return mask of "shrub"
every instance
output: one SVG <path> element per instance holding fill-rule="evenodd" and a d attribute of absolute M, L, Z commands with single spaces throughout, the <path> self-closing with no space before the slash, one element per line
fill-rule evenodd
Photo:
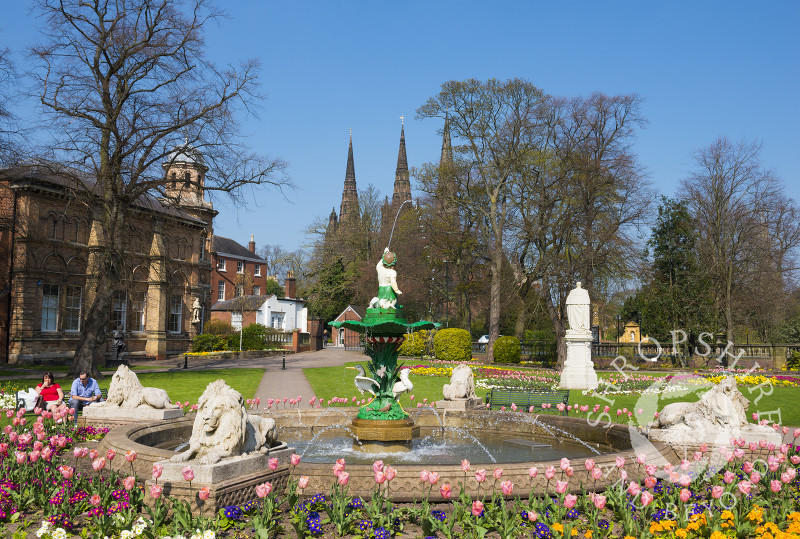
<path fill-rule="evenodd" d="M 221 320 L 212 319 L 205 323 L 204 328 L 204 332 L 212 335 L 225 337 L 231 335 L 236 331 L 231 324 L 228 323 Z M 238 342 L 237 347 L 238 349 Z"/>
<path fill-rule="evenodd" d="M 208 333 L 203 333 L 192 338 L 191 352 L 209 352 L 223 350 L 228 350 L 227 338 Z M 237 343 L 237 350 L 238 348 L 238 341 Z"/>
<path fill-rule="evenodd" d="M 408 335 L 407 334 L 405 340 L 401 345 L 399 349 L 399 354 L 407 356 L 422 356 L 425 350 L 426 344 L 429 338 L 429 332 L 426 330 L 421 330 Z"/>
<path fill-rule="evenodd" d="M 437 359 L 445 361 L 466 361 L 472 359 L 472 344 L 471 337 L 468 331 L 456 328 L 449 328 L 437 331 L 434 337 L 434 352 Z"/>
<path fill-rule="evenodd" d="M 516 364 L 520 362 L 521 354 L 521 346 L 518 338 L 511 336 L 506 336 L 500 337 L 494 342 L 493 358 L 496 363 L 512 363 Z"/>
<path fill-rule="evenodd" d="M 270 329 L 262 324 L 255 323 L 244 327 L 241 333 L 241 350 L 262 350 L 266 348 L 266 335 Z M 238 351 L 239 349 L 240 336 L 238 330 L 235 333 L 227 337 L 228 349 Z"/>
<path fill-rule="evenodd" d="M 800 370 L 800 351 L 794 350 L 787 359 L 786 365 L 787 369 L 792 370 Z"/>

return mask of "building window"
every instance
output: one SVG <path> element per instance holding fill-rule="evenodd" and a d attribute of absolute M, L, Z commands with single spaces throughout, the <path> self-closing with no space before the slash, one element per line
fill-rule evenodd
<path fill-rule="evenodd" d="M 253 295 L 257 295 L 256 296 L 260 295 L 260 286 L 256 285 L 253 288 Z"/>
<path fill-rule="evenodd" d="M 278 329 L 285 329 L 284 320 L 285 322 L 285 313 L 272 313 L 271 318 L 271 327 Z"/>
<path fill-rule="evenodd" d="M 231 325 L 234 329 L 239 330 L 243 329 L 242 328 L 242 313 L 240 312 L 232 312 L 231 315 Z"/>
<path fill-rule="evenodd" d="M 261 275 L 261 271 L 260 269 L 261 265 L 259 264 L 255 264 L 254 269 L 254 276 L 260 277 Z"/>
<path fill-rule="evenodd" d="M 170 307 L 169 331 L 172 333 L 182 333 L 182 323 L 183 303 L 182 296 L 177 295 L 172 297 Z"/>
<path fill-rule="evenodd" d="M 59 299 L 59 285 L 43 284 L 42 313 L 42 318 L 41 331 L 57 331 L 57 319 Z"/>
<path fill-rule="evenodd" d="M 244 262 L 242 261 L 237 261 L 237 273 L 241 274 L 244 273 Z"/>
<path fill-rule="evenodd" d="M 237 285 L 235 288 L 235 297 L 240 297 L 244 295 L 244 287 L 241 285 Z"/>
<path fill-rule="evenodd" d="M 218 292 L 218 301 L 224 301 L 225 299 L 225 282 L 223 281 L 219 281 Z"/>
<path fill-rule="evenodd" d="M 82 287 L 78 286 L 66 286 L 65 293 L 65 312 L 63 329 L 67 331 L 80 331 L 80 326 Z"/>
<path fill-rule="evenodd" d="M 112 299 L 111 328 L 113 330 L 119 329 L 125 332 L 126 328 L 127 300 L 127 295 L 126 291 L 114 291 Z"/>
<path fill-rule="evenodd" d="M 131 293 L 131 331 L 138 332 L 143 332 L 145 329 L 145 315 L 146 293 L 143 291 Z"/>
<path fill-rule="evenodd" d="M 224 258 L 219 258 L 218 261 L 218 271 L 226 271 L 226 262 Z"/>

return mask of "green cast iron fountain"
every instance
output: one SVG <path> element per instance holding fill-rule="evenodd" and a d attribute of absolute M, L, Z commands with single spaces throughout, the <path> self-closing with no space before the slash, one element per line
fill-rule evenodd
<path fill-rule="evenodd" d="M 350 429 L 359 441 L 379 441 L 383 442 L 408 441 L 418 435 L 419 429 L 397 401 L 394 389 L 400 378 L 401 367 L 398 363 L 399 348 L 408 332 L 435 329 L 439 324 L 427 321 L 410 323 L 401 317 L 401 306 L 397 305 L 397 295 L 402 294 L 397 286 L 395 269 L 396 257 L 387 247 L 376 267 L 379 285 L 378 296 L 372 300 L 363 320 L 350 320 L 330 323 L 333 327 L 350 329 L 364 335 L 366 350 L 371 359 L 367 366 L 370 376 L 362 371 L 355 381 L 359 389 L 369 391 L 375 397 L 361 408 Z"/>

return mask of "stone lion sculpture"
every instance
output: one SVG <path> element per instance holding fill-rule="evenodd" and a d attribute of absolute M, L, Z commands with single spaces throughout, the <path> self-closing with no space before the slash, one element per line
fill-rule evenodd
<path fill-rule="evenodd" d="M 124 409 L 149 408 L 162 409 L 177 408 L 177 405 L 172 405 L 169 396 L 163 388 L 145 387 L 140 383 L 136 374 L 124 365 L 120 365 L 114 374 L 109 387 L 107 400 L 93 404 L 93 408 L 105 406 L 109 407 L 114 406 Z"/>
<path fill-rule="evenodd" d="M 188 450 L 174 456 L 170 460 L 174 462 L 182 462 L 195 459 L 201 464 L 214 464 L 225 458 L 236 457 L 255 452 L 266 453 L 275 437 L 277 425 L 273 419 L 248 414 L 241 394 L 228 386 L 224 380 L 217 380 L 209 384 L 199 400 L 199 406 L 193 427 Z"/>
<path fill-rule="evenodd" d="M 699 401 L 694 403 L 682 402 L 670 404 L 664 407 L 657 419 L 649 425 L 654 428 L 668 428 L 683 424 L 693 429 L 702 429 L 711 426 L 718 428 L 741 428 L 747 425 L 746 412 L 749 402 L 738 389 L 735 378 L 727 377 L 704 394 Z"/>
<path fill-rule="evenodd" d="M 765 439 L 779 441 L 779 436 L 768 426 L 747 423 L 746 412 L 749 402 L 738 389 L 735 378 L 727 377 L 714 387 L 710 389 L 695 403 L 683 402 L 670 404 L 664 407 L 656 420 L 647 425 L 647 435 L 650 440 L 659 441 L 680 445 L 696 445 L 703 442 L 726 443 L 732 437 L 742 437 L 750 441 Z"/>
<path fill-rule="evenodd" d="M 445 400 L 458 400 L 476 397 L 474 382 L 474 377 L 472 371 L 469 366 L 462 364 L 454 368 L 452 372 L 450 383 L 443 386 L 443 396 Z"/>

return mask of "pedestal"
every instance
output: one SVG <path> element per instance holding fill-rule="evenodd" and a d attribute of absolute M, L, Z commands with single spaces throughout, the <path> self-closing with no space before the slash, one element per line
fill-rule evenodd
<path fill-rule="evenodd" d="M 435 406 L 437 410 L 467 410 L 481 407 L 485 407 L 485 402 L 482 398 L 476 397 L 472 397 L 468 398 L 451 400 L 437 400 Z"/>
<path fill-rule="evenodd" d="M 591 333 L 581 333 L 568 330 L 565 338 L 567 351 L 567 355 L 560 381 L 561 389 L 577 389 L 582 390 L 598 388 L 598 380 L 591 357 L 591 347 L 592 337 Z"/>
<path fill-rule="evenodd" d="M 174 419 L 183 417 L 184 413 L 180 408 L 176 407 L 164 409 L 157 409 L 148 407 L 136 408 L 122 408 L 110 405 L 102 406 L 95 405 L 83 407 L 83 416 L 89 424 L 101 420 L 107 420 L 129 422 L 153 421 Z"/>

